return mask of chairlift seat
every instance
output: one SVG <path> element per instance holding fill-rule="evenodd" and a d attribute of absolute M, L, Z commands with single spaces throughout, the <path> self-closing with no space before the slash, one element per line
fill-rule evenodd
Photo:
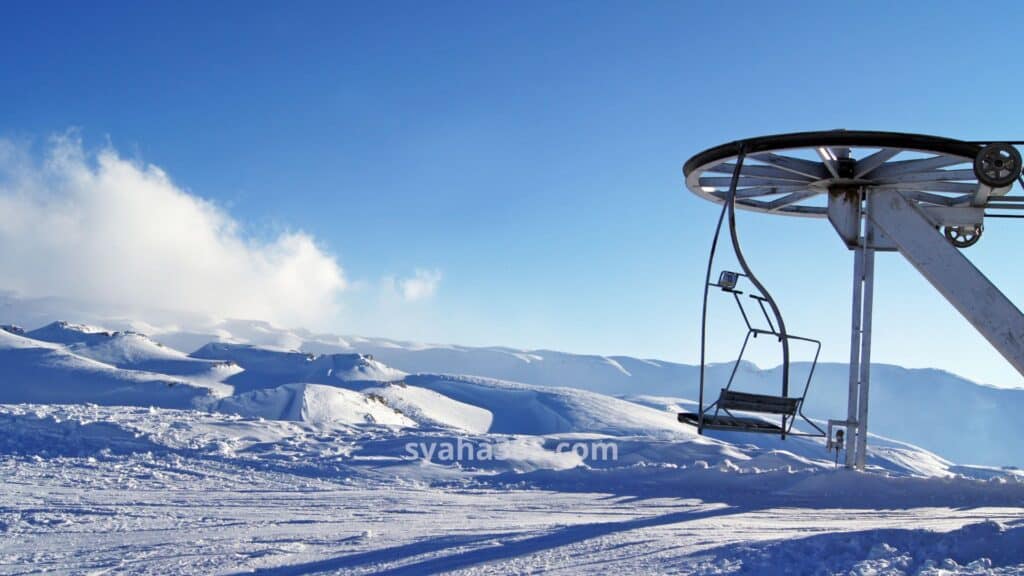
<path fill-rule="evenodd" d="M 728 411 L 740 411 L 794 416 L 797 412 L 802 399 L 798 397 L 777 396 L 740 392 L 728 389 L 722 389 L 718 402 L 718 408 Z"/>
<path fill-rule="evenodd" d="M 706 429 L 729 431 L 755 432 L 762 433 L 782 434 L 784 430 L 777 424 L 753 417 L 735 416 L 724 414 L 705 414 L 702 426 Z M 678 413 L 678 422 L 700 426 L 700 415 L 696 413 Z"/>

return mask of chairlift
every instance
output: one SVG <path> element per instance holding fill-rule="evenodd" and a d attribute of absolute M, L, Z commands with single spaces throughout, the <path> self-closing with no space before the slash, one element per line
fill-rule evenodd
<path fill-rule="evenodd" d="M 682 167 L 687 188 L 695 195 L 721 205 L 705 279 L 701 336 L 700 397 L 697 413 L 679 415 L 679 420 L 696 426 L 699 432 L 714 429 L 799 435 L 792 424 L 801 417 L 832 450 L 846 449 L 845 466 L 863 471 L 867 457 L 875 253 L 899 252 L 1020 374 L 1024 373 L 1024 313 L 962 253 L 982 238 L 987 218 L 1024 219 L 1024 196 L 1010 194 L 1015 185 L 1023 187 L 1021 147 L 1024 141 L 966 141 L 920 134 L 840 129 L 761 136 L 725 143 L 695 154 Z M 789 335 L 776 303 L 748 266 L 739 247 L 735 216 L 737 208 L 772 215 L 826 219 L 853 256 L 849 375 L 846 418 L 827 420 L 827 433 L 801 414 L 817 356 L 801 394 L 790 396 L 790 342 L 819 342 Z M 705 406 L 708 295 L 720 290 L 738 303 L 749 333 L 728 382 L 711 404 Z M 734 375 L 751 337 L 776 338 L 782 347 L 781 394 L 777 396 L 734 390 Z M 726 271 L 712 283 L 715 252 L 727 214 L 732 245 L 740 267 L 738 272 Z"/>
<path fill-rule="evenodd" d="M 735 213 L 736 190 L 744 156 L 742 150 L 737 159 L 728 194 L 724 202 L 714 236 L 708 262 L 703 302 L 701 344 L 700 385 L 698 411 L 693 413 L 679 413 L 678 421 L 696 426 L 701 434 L 705 429 L 777 434 L 784 439 L 788 435 L 824 437 L 826 432 L 803 414 L 803 406 L 817 363 L 821 347 L 820 340 L 794 335 L 788 332 L 778 306 L 770 294 L 752 272 L 743 255 L 738 238 Z M 710 288 L 716 288 L 733 297 L 748 330 L 727 382 L 715 401 L 705 406 L 707 317 Z M 782 350 L 781 377 L 781 394 L 775 395 L 733 390 L 738 369 L 751 339 L 766 335 L 778 340 Z M 807 377 L 799 396 L 790 395 L 790 341 L 806 342 L 815 345 L 815 354 Z M 743 272 L 722 270 L 716 282 L 711 280 L 716 249 L 726 214 L 734 252 Z M 743 302 L 755 303 L 766 323 L 764 328 L 753 322 Z M 793 426 L 799 417 L 817 432 L 793 432 Z M 747 293 L 739 289 L 741 279 L 745 279 L 753 288 Z M 764 416 L 780 418 L 779 424 L 772 421 Z"/>

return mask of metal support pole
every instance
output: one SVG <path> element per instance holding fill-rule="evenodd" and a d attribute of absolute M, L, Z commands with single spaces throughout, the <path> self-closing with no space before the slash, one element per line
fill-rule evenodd
<path fill-rule="evenodd" d="M 856 429 L 854 425 L 858 414 L 859 385 L 860 377 L 860 355 L 863 279 L 863 249 L 859 245 L 854 252 L 854 264 L 851 324 L 851 336 L 849 370 L 848 408 L 847 417 L 848 423 L 845 436 L 845 466 L 851 469 L 855 463 L 856 441 Z"/>
<path fill-rule="evenodd" d="M 874 249 L 867 248 L 864 253 L 863 301 L 861 341 L 860 376 L 857 427 L 857 439 L 856 469 L 864 470 L 866 461 L 870 378 L 873 294 L 874 259 L 875 253 Z"/>

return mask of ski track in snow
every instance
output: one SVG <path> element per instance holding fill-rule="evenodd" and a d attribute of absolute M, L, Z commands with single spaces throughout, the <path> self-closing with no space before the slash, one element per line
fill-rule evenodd
<path fill-rule="evenodd" d="M 388 439 L 403 440 L 405 433 L 384 427 L 327 429 L 301 423 L 251 420 L 225 415 L 155 409 L 84 406 L 0 406 L 0 550 L 0 574 L 46 571 L 85 573 L 427 574 L 449 571 L 470 574 L 540 572 L 558 574 L 605 572 L 726 574 L 770 573 L 787 566 L 791 573 L 894 573 L 908 567 L 927 573 L 1024 573 L 1024 509 L 1013 505 L 1022 502 L 1024 482 L 876 476 L 863 506 L 841 495 L 853 473 L 828 471 L 746 475 L 714 467 L 629 466 L 624 477 L 605 478 L 612 470 L 584 469 L 520 474 L 459 468 L 411 460 L 388 448 Z M 916 481 L 913 493 L 933 503 L 906 501 L 899 482 Z M 974 496 L 963 487 L 978 484 L 988 489 Z"/>

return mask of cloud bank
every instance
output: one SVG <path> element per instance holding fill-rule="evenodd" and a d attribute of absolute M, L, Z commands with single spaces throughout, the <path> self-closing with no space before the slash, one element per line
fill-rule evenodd
<path fill-rule="evenodd" d="M 106 313 L 139 318 L 181 313 L 210 318 L 255 318 L 290 326 L 320 327 L 336 319 L 346 280 L 342 267 L 305 232 L 287 232 L 267 241 L 247 236 L 238 222 L 221 208 L 180 188 L 160 168 L 124 159 L 111 147 L 88 155 L 74 134 L 53 138 L 41 162 L 34 158 L 29 147 L 0 138 L 0 289 L 27 298 L 55 298 L 87 302 Z M 409 294 L 429 294 L 434 288 L 410 284 Z"/>
<path fill-rule="evenodd" d="M 395 281 L 395 288 L 405 301 L 412 302 L 428 299 L 432 297 L 436 292 L 442 276 L 439 270 L 429 270 L 417 269 L 412 277 L 405 278 L 401 278 Z"/>

